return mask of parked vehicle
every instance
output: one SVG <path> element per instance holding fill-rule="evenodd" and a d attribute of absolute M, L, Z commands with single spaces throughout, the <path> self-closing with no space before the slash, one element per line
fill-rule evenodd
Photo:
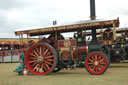
<path fill-rule="evenodd" d="M 121 61 L 122 60 L 127 60 L 128 58 L 128 28 L 118 28 L 114 29 L 108 28 L 107 29 L 99 31 L 96 32 L 99 43 L 101 43 L 103 47 L 103 49 L 105 52 L 106 53 L 109 55 L 112 63 L 117 63 Z M 90 34 L 92 33 L 88 33 L 88 36 L 92 35 Z"/>
<path fill-rule="evenodd" d="M 107 70 L 110 65 L 110 56 L 102 50 L 102 44 L 98 43 L 96 36 L 96 29 L 104 29 L 114 27 L 114 28 L 119 26 L 119 19 L 115 19 L 115 20 L 103 20 L 98 21 L 98 20 L 87 21 L 75 24 L 66 25 L 60 26 L 56 26 L 44 28 L 34 29 L 30 30 L 26 30 L 16 31 L 15 34 L 20 37 L 21 43 L 23 40 L 23 35 L 27 35 L 28 41 L 28 48 L 26 49 L 22 48 L 24 51 L 25 56 L 24 61 L 25 67 L 26 67 L 34 74 L 39 75 L 43 75 L 48 74 L 52 72 L 57 72 L 62 69 L 65 68 L 74 68 L 78 67 L 82 64 L 84 63 L 85 65 L 85 67 L 89 73 L 97 75 L 102 74 Z M 88 44 L 86 41 L 86 31 L 88 30 L 92 30 L 92 39 Z M 62 33 L 66 33 L 68 32 L 74 32 L 74 37 L 68 38 L 70 39 L 65 39 Z M 33 43 L 30 38 L 33 36 L 39 36 L 39 40 L 37 43 Z M 46 35 L 49 34 L 49 37 L 45 38 L 45 37 L 42 38 L 40 37 Z"/>

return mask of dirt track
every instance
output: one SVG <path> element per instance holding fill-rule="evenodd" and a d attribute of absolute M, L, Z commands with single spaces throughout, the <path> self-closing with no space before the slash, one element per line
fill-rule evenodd
<path fill-rule="evenodd" d="M 28 76 L 18 76 L 18 74 L 13 72 L 17 65 L 20 65 L 17 63 L 0 63 L 0 85 L 128 85 L 128 63 L 126 63 L 112 64 L 111 67 L 102 75 L 92 75 L 87 72 L 84 68 L 78 68 L 74 70 L 61 70 L 60 72 L 49 75 L 41 76 L 30 75 Z"/>

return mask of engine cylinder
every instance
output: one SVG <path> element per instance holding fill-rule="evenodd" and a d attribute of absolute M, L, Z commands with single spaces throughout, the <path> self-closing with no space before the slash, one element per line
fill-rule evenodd
<path fill-rule="evenodd" d="M 88 45 L 84 45 L 86 46 L 79 46 L 78 49 L 78 54 L 81 55 L 87 55 L 88 53 Z"/>
<path fill-rule="evenodd" d="M 102 46 L 100 44 L 96 43 L 97 44 L 89 44 L 88 46 L 88 50 L 89 52 L 96 51 L 100 51 L 100 50 Z"/>

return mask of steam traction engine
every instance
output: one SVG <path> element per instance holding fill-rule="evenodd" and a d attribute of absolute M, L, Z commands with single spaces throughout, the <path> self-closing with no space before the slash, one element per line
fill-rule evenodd
<path fill-rule="evenodd" d="M 111 29 L 109 28 L 107 29 L 102 32 L 99 40 L 102 45 L 104 45 L 104 46 L 103 50 L 108 53 L 111 59 L 111 62 L 120 62 L 120 60 L 127 60 L 128 59 L 127 55 L 128 57 L 128 43 L 127 45 L 128 41 L 127 39 L 128 35 L 128 29 L 119 28 L 117 29 Z"/>
<path fill-rule="evenodd" d="M 23 35 L 26 34 L 28 39 L 28 46 L 29 46 L 27 50 L 25 50 L 22 48 L 24 51 L 25 55 L 24 64 L 25 62 L 25 67 L 26 67 L 34 74 L 39 75 L 43 75 L 48 74 L 52 72 L 56 72 L 64 68 L 72 68 L 79 67 L 83 62 L 85 65 L 85 67 L 89 73 L 97 75 L 99 74 L 103 74 L 107 69 L 108 68 L 110 63 L 108 54 L 104 53 L 101 49 L 102 48 L 101 44 L 97 42 L 96 35 L 93 31 L 92 41 L 88 43 L 86 41 L 86 30 L 99 29 L 103 28 L 107 28 L 115 26 L 115 27 L 119 26 L 119 20 L 117 19 L 115 20 L 97 21 L 96 20 L 88 22 L 81 23 L 69 25 L 59 26 L 54 27 L 44 28 L 29 30 L 20 31 L 16 31 L 15 34 L 20 36 L 21 44 L 23 41 Z M 31 44 L 29 36 L 30 37 L 34 36 L 38 36 L 47 35 L 45 34 L 50 34 L 48 38 L 40 38 L 38 42 L 33 44 Z M 61 33 L 65 33 L 66 32 L 77 32 L 75 33 L 74 33 L 74 37 L 67 39 L 65 39 Z"/>

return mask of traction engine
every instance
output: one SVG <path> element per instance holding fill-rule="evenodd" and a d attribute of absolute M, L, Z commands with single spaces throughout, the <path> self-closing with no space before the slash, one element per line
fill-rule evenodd
<path fill-rule="evenodd" d="M 117 30 L 117 33 L 113 33 L 115 32 L 115 29 L 111 30 L 113 29 L 106 29 L 102 34 L 103 39 L 101 40 L 100 41 L 102 45 L 104 45 L 103 49 L 108 55 L 109 53 L 110 59 L 111 57 L 111 62 L 120 62 L 120 60 L 126 60 L 127 58 L 128 46 L 126 38 L 127 38 L 127 34 L 125 30 L 124 32 L 123 29 Z M 119 33 L 122 35 L 119 37 L 115 36 L 119 34 L 118 32 L 122 32 L 121 31 L 124 33 Z"/>
<path fill-rule="evenodd" d="M 24 67 L 28 69 L 30 72 L 36 75 L 44 75 L 52 73 L 57 72 L 63 69 L 72 68 L 70 69 L 81 67 L 85 67 L 87 71 L 91 74 L 97 75 L 102 74 L 107 70 L 110 65 L 110 58 L 108 53 L 101 49 L 103 48 L 102 44 L 97 41 L 96 34 L 96 29 L 99 29 L 109 27 L 113 27 L 113 23 L 117 28 L 119 25 L 119 19 L 114 19 L 116 20 L 97 21 L 80 23 L 78 24 L 59 26 L 54 27 L 44 28 L 29 30 L 20 31 L 16 31 L 15 34 L 20 36 L 21 43 L 23 44 L 23 34 L 26 34 L 27 36 L 28 43 L 27 48 L 22 48 L 22 50 L 24 53 Z M 39 36 L 46 35 L 49 34 L 49 37 L 45 38 L 46 37 L 42 38 L 39 37 L 39 41 L 35 42 L 36 43 L 31 42 L 30 43 L 31 39 L 30 37 L 35 36 Z M 86 37 L 86 30 L 92 30 L 92 40 L 88 43 L 87 44 Z M 68 32 L 75 32 L 74 35 L 74 37 L 67 39 L 65 39 L 63 35 L 60 33 L 65 33 Z"/>

